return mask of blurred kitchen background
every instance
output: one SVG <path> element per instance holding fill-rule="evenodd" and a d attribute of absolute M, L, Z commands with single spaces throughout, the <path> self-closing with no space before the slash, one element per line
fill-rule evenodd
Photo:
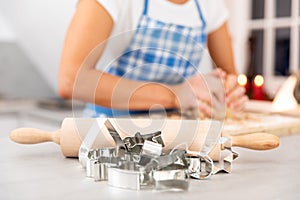
<path fill-rule="evenodd" d="M 70 108 L 69 102 L 61 101 L 57 94 L 57 84 L 58 70 L 63 42 L 67 27 L 75 10 L 77 0 L 53 0 L 49 1 L 27 0 L 12 0 L 8 1 L 0 0 L 0 100 L 14 99 L 38 100 L 41 107 L 52 107 L 51 102 L 56 102 L 57 111 L 64 107 Z M 299 0 L 225 0 L 230 13 L 230 31 L 232 35 L 237 68 L 240 74 L 245 74 L 246 80 L 241 82 L 247 87 L 250 98 L 265 99 L 271 100 L 289 75 L 299 70 L 300 44 L 300 5 Z M 14 104 L 9 106 L 1 105 L 0 110 L 11 108 L 21 109 Z M 258 95 L 253 95 L 253 87 L 259 87 Z M 259 75 L 257 83 L 253 84 L 254 78 Z M 36 117 L 45 116 L 56 116 L 48 113 Z M 61 118 L 67 115 L 61 113 Z"/>
<path fill-rule="evenodd" d="M 58 69 L 63 40 L 67 26 L 75 9 L 76 4 L 76 0 L 61 1 L 57 0 L 44 2 L 35 0 L 24 1 L 16 0 L 8 1 L 0 0 L 0 70 L 1 76 L 0 83 L 0 94 L 2 98 L 33 98 L 38 99 L 43 98 L 56 97 Z"/>
<path fill-rule="evenodd" d="M 12 129 L 25 126 L 39 128 L 46 130 L 52 131 L 59 128 L 63 119 L 68 116 L 73 116 L 77 109 L 72 110 L 72 105 L 70 101 L 63 101 L 57 97 L 57 83 L 58 69 L 63 41 L 66 30 L 76 6 L 77 1 L 73 0 L 62 1 L 58 0 L 49 1 L 25 0 L 12 0 L 10 1 L 0 0 L 0 127 L 1 133 L 8 134 Z M 77 112 L 81 112 L 80 105 Z"/>
<path fill-rule="evenodd" d="M 64 36 L 69 22 L 75 9 L 77 0 L 69 0 L 65 1 L 57 0 L 48 1 L 28 0 L 24 1 L 18 0 L 9 0 L 11 1 L 0 0 L 0 71 L 1 75 L 0 84 L 0 98 L 5 99 L 25 98 L 36 99 L 57 98 L 57 83 L 58 69 L 60 57 Z M 239 72 L 247 75 L 250 85 L 256 75 L 262 75 L 264 79 L 264 91 L 271 100 L 278 89 L 290 74 L 298 70 L 300 65 L 299 56 L 300 36 L 299 32 L 300 24 L 300 4 L 298 0 L 225 0 L 230 13 L 230 26 L 234 47 L 236 63 Z"/>

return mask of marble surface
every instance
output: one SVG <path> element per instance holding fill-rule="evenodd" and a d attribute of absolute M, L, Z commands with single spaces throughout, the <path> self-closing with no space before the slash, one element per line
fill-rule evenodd
<path fill-rule="evenodd" d="M 52 143 L 47 143 L 35 145 L 24 145 L 16 144 L 10 141 L 8 133 L 2 132 L 0 136 L 0 199 L 77 199 L 147 199 L 244 199 L 300 199 L 300 177 L 299 173 L 300 167 L 300 153 L 298 148 L 300 139 L 300 135 L 282 137 L 280 147 L 274 150 L 260 152 L 238 148 L 234 149 L 240 153 L 240 156 L 234 163 L 232 174 L 218 174 L 213 176 L 207 180 L 190 180 L 190 187 L 188 192 L 174 192 L 136 191 L 120 189 L 108 186 L 107 182 L 95 182 L 91 179 L 85 177 L 85 173 L 82 169 L 77 159 L 64 158 L 61 153 L 59 145 Z"/>

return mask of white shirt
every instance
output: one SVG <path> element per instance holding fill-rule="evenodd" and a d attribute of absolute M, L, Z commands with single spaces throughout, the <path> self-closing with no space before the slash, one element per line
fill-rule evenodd
<path fill-rule="evenodd" d="M 135 28 L 137 27 L 144 8 L 144 0 L 97 0 L 107 11 L 113 19 L 114 25 L 111 35 L 104 51 L 97 65 L 97 69 L 105 70 L 106 67 L 110 65 L 111 62 L 118 58 L 129 44 L 130 40 L 134 33 Z M 193 27 L 202 25 L 198 11 L 194 0 L 189 0 L 183 4 L 176 4 L 166 0 L 148 0 L 148 16 L 154 19 L 168 23 L 171 23 L 180 25 Z M 206 22 L 206 30 L 208 34 L 220 27 L 228 18 L 228 12 L 223 1 L 224 0 L 197 0 L 199 3 L 203 17 Z"/>

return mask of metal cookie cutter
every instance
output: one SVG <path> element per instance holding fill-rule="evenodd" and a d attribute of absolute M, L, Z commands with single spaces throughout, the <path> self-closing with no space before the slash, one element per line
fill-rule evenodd
<path fill-rule="evenodd" d="M 187 190 L 189 184 L 188 179 L 189 177 L 187 169 L 187 163 L 185 160 L 185 151 L 179 150 L 174 150 L 169 154 L 161 156 L 162 149 L 162 145 L 149 141 L 145 141 L 143 146 L 142 151 L 139 162 L 127 161 L 122 162 L 121 166 L 113 167 L 108 168 L 108 181 L 109 185 L 116 187 L 138 190 L 148 188 L 146 189 L 153 188 L 157 190 Z"/>
<path fill-rule="evenodd" d="M 145 141 L 140 154 L 137 161 L 139 165 L 145 167 L 150 161 L 151 163 L 152 158 L 154 158 L 159 157 L 162 153 L 162 146 L 163 145 L 148 141 Z"/>
<path fill-rule="evenodd" d="M 230 138 L 222 137 L 220 138 L 220 142 L 222 145 L 222 149 L 224 148 L 226 151 L 223 153 L 230 153 L 222 159 L 219 160 L 219 162 L 215 162 L 214 167 L 213 174 L 215 174 L 221 172 L 231 173 L 232 169 L 232 162 L 236 159 L 237 159 L 239 155 L 237 152 L 233 151 L 232 146 L 232 142 Z"/>
<path fill-rule="evenodd" d="M 135 154 L 140 154 L 142 150 L 143 144 L 144 146 L 145 141 L 149 141 L 160 144 L 164 147 L 164 143 L 161 136 L 161 131 L 158 131 L 154 133 L 140 135 L 142 134 L 139 132 L 136 133 L 135 136 L 131 137 L 126 137 L 123 139 L 123 143 L 124 142 L 128 152 Z"/>
<path fill-rule="evenodd" d="M 86 166 L 88 155 L 97 136 L 99 132 L 107 120 L 108 119 L 101 118 L 97 118 L 90 129 L 89 130 L 81 145 L 79 149 L 78 157 L 81 164 L 84 169 Z"/>
<path fill-rule="evenodd" d="M 108 184 L 115 187 L 126 188 L 128 189 L 139 190 L 143 188 L 151 188 L 153 185 L 152 170 L 146 171 L 142 165 L 147 165 L 151 158 L 157 157 L 161 155 L 162 149 L 162 145 L 149 141 L 145 141 L 142 147 L 141 154 L 138 159 L 131 159 L 134 161 L 123 161 L 120 166 L 112 167 L 108 168 Z M 131 156 L 137 156 L 132 154 Z"/>
<path fill-rule="evenodd" d="M 116 149 L 114 148 L 104 148 L 100 149 L 90 150 L 87 160 L 86 167 L 86 173 L 87 177 L 92 177 L 96 181 L 108 180 L 108 167 L 115 166 L 119 165 L 121 158 L 117 156 L 116 155 Z"/>
<path fill-rule="evenodd" d="M 189 174 L 187 168 L 184 166 L 176 164 L 173 164 L 161 170 L 158 170 L 153 172 L 154 187 L 155 190 L 166 190 L 171 191 L 169 190 L 175 191 L 179 191 L 188 190 L 189 184 Z"/>
<path fill-rule="evenodd" d="M 86 159 L 86 176 L 89 177 L 94 177 L 94 170 L 93 163 L 97 161 L 99 157 L 99 152 L 96 148 L 95 150 L 90 150 L 88 153 L 88 155 Z"/>
<path fill-rule="evenodd" d="M 158 157 L 154 157 L 146 166 L 145 170 L 146 172 L 152 169 L 153 173 L 154 189 L 157 190 L 180 191 L 188 190 L 189 182 L 188 163 L 185 156 L 186 150 L 176 150 L 169 151 L 169 154 L 163 155 Z"/>
<path fill-rule="evenodd" d="M 209 177 L 213 174 L 223 170 L 229 172 L 232 160 L 237 156 L 231 149 L 231 144 L 229 140 L 223 141 L 223 147 L 231 152 L 233 156 L 224 158 L 224 166 L 219 168 L 214 167 L 214 163 L 208 156 L 194 155 L 186 155 L 187 144 L 185 150 L 181 150 L 176 147 L 170 151 L 161 151 L 164 144 L 160 131 L 144 135 L 137 133 L 132 137 L 127 137 L 122 139 L 109 120 L 110 119 L 97 119 L 97 123 L 92 126 L 80 148 L 79 154 L 79 158 L 83 166 L 86 166 L 86 170 L 87 176 L 92 177 L 97 181 L 102 180 L 108 180 L 109 185 L 122 188 L 138 190 L 146 188 L 153 188 L 156 190 L 180 191 L 188 189 L 189 183 L 189 176 L 199 179 L 204 179 Z M 105 126 L 116 143 L 116 148 L 112 148 L 90 149 L 102 126 Z"/>
<path fill-rule="evenodd" d="M 189 165 L 188 170 L 191 177 L 197 179 L 206 179 L 210 177 L 214 172 L 213 169 L 214 169 L 214 165 L 212 159 L 208 156 L 204 156 L 187 154 L 187 158 Z"/>
<path fill-rule="evenodd" d="M 187 169 L 188 165 L 188 164 L 185 156 L 186 152 L 185 150 L 179 150 L 175 149 L 177 150 L 173 150 L 168 154 L 163 155 L 158 157 L 152 158 L 150 162 L 145 166 L 146 168 L 146 170 L 150 170 L 152 168 L 160 170 L 161 169 L 165 168 L 170 165 L 174 164 L 178 164 L 186 167 Z"/>
<path fill-rule="evenodd" d="M 115 129 L 109 120 L 106 120 L 105 125 L 108 130 L 110 134 L 113 138 L 115 143 L 116 143 L 116 154 L 120 157 L 124 157 L 125 155 L 126 148 L 124 143 L 120 136 Z"/>
<path fill-rule="evenodd" d="M 172 150 L 169 154 L 155 158 L 154 161 L 158 162 L 157 163 L 157 170 L 153 170 L 154 189 L 156 190 L 181 191 L 188 190 L 189 184 L 189 180 L 188 163 L 185 156 L 186 152 L 185 150 Z"/>
<path fill-rule="evenodd" d="M 123 188 L 128 189 L 139 190 L 143 188 L 151 188 L 152 184 L 152 174 L 150 173 L 146 173 L 142 168 L 138 167 L 136 163 L 132 161 L 123 161 L 121 165 L 117 167 L 112 167 L 108 168 L 108 184 L 115 187 Z"/>

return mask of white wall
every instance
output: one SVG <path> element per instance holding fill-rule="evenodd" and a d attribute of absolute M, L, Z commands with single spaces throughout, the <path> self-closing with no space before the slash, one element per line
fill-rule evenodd
<path fill-rule="evenodd" d="M 248 60 L 247 56 L 248 52 L 248 41 L 249 33 L 247 28 L 249 16 L 250 16 L 250 11 L 249 7 L 250 5 L 250 1 L 248 0 L 225 0 L 226 5 L 230 13 L 229 22 L 230 31 L 232 36 L 233 45 L 235 57 L 235 62 L 239 73 L 244 73 L 246 69 L 248 66 Z"/>
<path fill-rule="evenodd" d="M 9 26 L 7 22 L 0 13 L 0 42 L 11 42 L 16 40 L 16 36 L 12 29 Z"/>
<path fill-rule="evenodd" d="M 77 1 L 75 0 L 53 0 L 49 1 L 29 0 L 14 0 L 4 1 L 0 1 L 0 31 L 4 27 L 4 32 L 0 34 L 4 38 L 15 38 L 18 43 L 38 68 L 40 72 L 55 91 L 57 90 L 57 83 L 58 69 L 63 42 L 66 30 L 75 9 Z M 14 32 L 14 35 L 5 25 L 5 20 Z"/>

